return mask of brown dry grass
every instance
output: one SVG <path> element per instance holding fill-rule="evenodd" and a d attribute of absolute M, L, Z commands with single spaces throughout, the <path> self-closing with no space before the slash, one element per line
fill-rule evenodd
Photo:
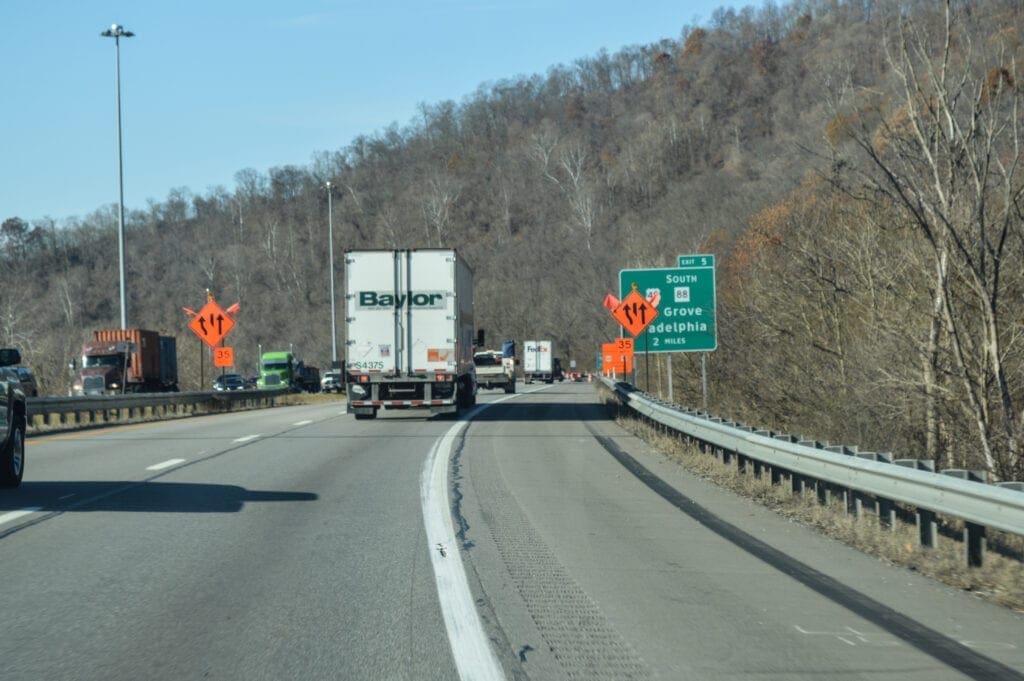
<path fill-rule="evenodd" d="M 984 567 L 970 568 L 966 567 L 963 543 L 941 534 L 934 550 L 918 547 L 916 527 L 900 522 L 894 530 L 880 526 L 876 515 L 866 509 L 861 520 L 845 512 L 840 501 L 827 506 L 819 504 L 814 494 L 794 495 L 788 485 L 772 485 L 768 475 L 758 479 L 751 473 L 742 474 L 734 464 L 724 464 L 718 459 L 676 438 L 667 436 L 638 418 L 620 415 L 616 420 L 618 424 L 701 478 L 755 500 L 778 513 L 819 531 L 863 552 L 975 594 L 989 601 L 1024 612 L 1024 569 L 1019 561 L 1005 557 L 991 550 L 986 553 Z M 1024 538 L 989 532 L 990 545 L 997 542 L 1019 555 L 1024 551 Z M 615 399 L 605 393 L 606 403 Z M 958 529 L 955 523 L 950 523 L 951 529 Z"/>

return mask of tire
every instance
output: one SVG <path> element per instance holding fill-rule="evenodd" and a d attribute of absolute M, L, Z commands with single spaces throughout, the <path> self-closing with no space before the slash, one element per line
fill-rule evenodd
<path fill-rule="evenodd" d="M 375 409 L 369 414 L 364 414 L 356 413 L 355 416 L 356 420 L 371 420 L 376 418 L 377 414 L 377 410 Z"/>
<path fill-rule="evenodd" d="M 15 423 L 8 443 L 0 454 L 0 487 L 15 487 L 19 486 L 23 478 L 25 458 L 24 442 L 25 438 L 25 426 L 24 421 L 20 420 Z"/>
<path fill-rule="evenodd" d="M 515 383 L 514 381 L 505 384 L 504 391 L 507 394 L 515 394 Z"/>

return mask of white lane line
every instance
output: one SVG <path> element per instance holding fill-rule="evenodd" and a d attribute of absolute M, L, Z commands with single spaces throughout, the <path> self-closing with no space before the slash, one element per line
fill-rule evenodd
<path fill-rule="evenodd" d="M 308 425 L 314 422 L 312 421 L 314 420 L 305 420 L 293 423 L 294 426 L 301 426 Z"/>
<path fill-rule="evenodd" d="M 4 514 L 0 514 L 0 525 L 4 524 L 33 513 L 41 511 L 42 507 L 28 507 L 16 511 L 12 511 Z"/>
<path fill-rule="evenodd" d="M 187 459 L 175 458 L 159 463 L 146 467 L 146 470 L 153 471 L 157 471 L 171 467 L 185 462 Z"/>
<path fill-rule="evenodd" d="M 245 436 L 233 440 L 234 443 L 242 443 L 250 441 L 260 437 L 262 434 L 255 434 L 251 435 Z"/>
<path fill-rule="evenodd" d="M 466 427 L 473 416 L 495 404 L 514 398 L 514 394 L 477 407 L 462 420 L 452 426 L 433 446 L 427 456 L 421 478 L 421 501 L 427 544 L 451 650 L 461 680 L 504 680 L 505 676 L 485 633 L 473 600 L 461 558 L 450 510 L 448 475 L 450 457 L 459 432 Z"/>

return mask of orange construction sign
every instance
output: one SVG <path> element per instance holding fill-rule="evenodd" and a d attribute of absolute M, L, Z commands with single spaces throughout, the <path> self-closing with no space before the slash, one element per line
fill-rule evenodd
<path fill-rule="evenodd" d="M 236 323 L 215 301 L 211 300 L 192 318 L 188 326 L 204 343 L 211 347 L 215 347 L 231 330 Z"/>
<path fill-rule="evenodd" d="M 621 302 L 612 313 L 613 318 L 618 322 L 634 337 L 638 336 L 659 315 L 655 306 L 636 290 L 634 288 Z"/>
<path fill-rule="evenodd" d="M 233 347 L 225 346 L 223 347 L 217 347 L 213 349 L 214 367 L 234 367 Z"/>
<path fill-rule="evenodd" d="M 634 354 L 634 346 L 633 339 L 619 338 L 612 342 L 602 344 L 602 373 L 607 376 L 613 373 L 624 375 L 631 372 Z"/>

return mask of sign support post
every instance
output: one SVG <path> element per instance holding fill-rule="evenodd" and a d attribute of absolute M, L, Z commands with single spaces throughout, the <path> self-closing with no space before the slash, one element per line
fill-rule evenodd
<path fill-rule="evenodd" d="M 668 353 L 666 356 L 667 364 L 666 368 L 668 376 L 668 399 L 669 403 L 673 403 L 673 383 L 672 360 L 672 354 Z"/>
<path fill-rule="evenodd" d="M 702 391 L 703 397 L 703 409 L 706 415 L 708 412 L 708 399 L 707 376 L 706 365 L 707 353 L 702 353 L 701 358 Z"/>
<path fill-rule="evenodd" d="M 649 341 L 648 343 L 649 336 L 649 332 L 646 328 L 644 331 L 645 339 L 645 363 L 646 385 L 646 392 L 650 394 L 650 385 L 651 381 L 650 372 L 650 364 Z"/>

